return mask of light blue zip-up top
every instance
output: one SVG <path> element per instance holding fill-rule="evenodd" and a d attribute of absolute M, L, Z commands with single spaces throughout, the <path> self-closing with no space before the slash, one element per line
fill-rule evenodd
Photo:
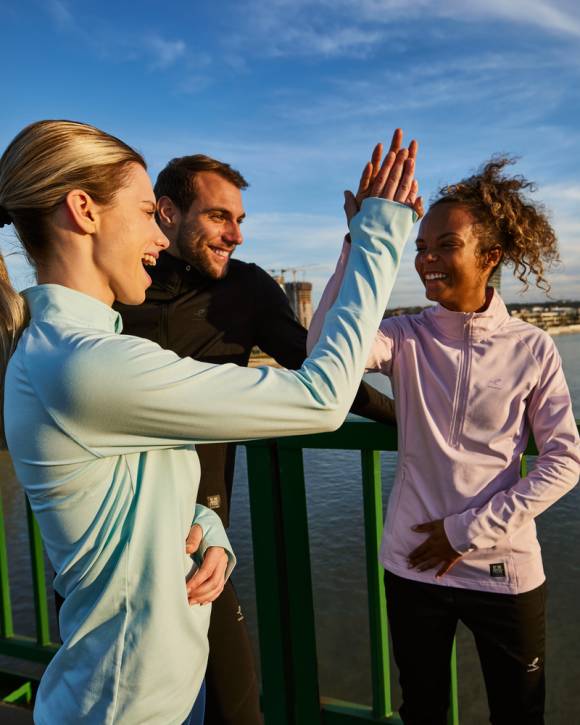
<path fill-rule="evenodd" d="M 393 284 L 404 242 L 413 224 L 413 213 L 402 205 L 369 198 L 351 224 L 353 247 L 341 292 L 310 358 L 296 371 L 206 364 L 178 356 L 145 339 L 122 335 L 119 315 L 98 300 L 60 285 L 40 285 L 24 292 L 32 317 L 8 366 L 5 399 L 6 438 L 18 477 L 25 489 L 41 529 L 48 554 L 57 573 L 56 588 L 66 599 L 59 618 L 63 644 L 44 674 L 36 699 L 35 720 L 38 725 L 181 724 L 189 713 L 205 672 L 210 607 L 188 606 L 185 579 L 192 562 L 184 553 L 184 542 L 193 519 L 203 525 L 206 545 L 230 546 L 216 516 L 195 504 L 200 469 L 193 443 L 312 433 L 338 428 L 351 405 L 375 333 Z"/>

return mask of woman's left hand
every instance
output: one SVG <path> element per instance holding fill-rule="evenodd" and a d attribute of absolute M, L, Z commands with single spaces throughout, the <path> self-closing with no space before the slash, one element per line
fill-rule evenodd
<path fill-rule="evenodd" d="M 411 552 L 408 557 L 409 568 L 415 568 L 420 572 L 439 566 L 436 577 L 441 577 L 449 571 L 463 556 L 452 548 L 447 536 L 442 519 L 410 527 L 416 532 L 429 534 L 428 538 Z"/>

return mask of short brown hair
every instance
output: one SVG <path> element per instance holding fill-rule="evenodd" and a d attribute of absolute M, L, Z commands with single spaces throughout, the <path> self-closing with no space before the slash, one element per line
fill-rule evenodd
<path fill-rule="evenodd" d="M 197 174 L 201 172 L 214 172 L 241 190 L 248 188 L 248 183 L 240 173 L 228 164 L 202 154 L 173 158 L 160 173 L 154 187 L 155 194 L 157 199 L 168 196 L 182 213 L 186 213 L 189 209 L 197 194 L 196 181 Z"/>

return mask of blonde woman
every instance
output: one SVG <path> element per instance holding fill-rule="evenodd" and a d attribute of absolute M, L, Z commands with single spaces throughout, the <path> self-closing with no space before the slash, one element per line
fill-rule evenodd
<path fill-rule="evenodd" d="M 57 573 L 54 587 L 66 599 L 59 615 L 63 645 L 46 670 L 37 695 L 34 720 L 40 725 L 201 723 L 202 713 L 191 709 L 200 690 L 206 663 L 209 607 L 191 606 L 189 601 L 208 602 L 218 595 L 234 559 L 219 520 L 195 504 L 199 467 L 194 445 L 198 441 L 223 441 L 317 432 L 337 428 L 351 405 L 375 331 L 392 288 L 404 241 L 411 229 L 416 192 L 412 166 L 396 163 L 375 189 L 351 224 L 352 249 L 342 291 L 322 331 L 322 341 L 298 371 L 216 366 L 183 359 L 149 341 L 121 334 L 120 316 L 110 308 L 115 300 L 128 304 L 141 303 L 151 281 L 146 269 L 168 244 L 155 222 L 155 199 L 143 158 L 123 142 L 90 126 L 67 121 L 41 121 L 22 130 L 0 158 L 0 225 L 12 224 L 36 268 L 39 284 L 18 296 L 4 279 L 0 291 L 1 330 L 5 364 L 5 435 L 15 468 L 39 523 L 49 557 Z M 199 553 L 202 568 L 186 583 L 192 563 L 182 550 L 193 520 L 204 531 Z"/>

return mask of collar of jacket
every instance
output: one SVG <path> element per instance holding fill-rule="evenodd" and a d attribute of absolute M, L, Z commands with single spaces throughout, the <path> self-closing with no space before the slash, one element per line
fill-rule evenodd
<path fill-rule="evenodd" d="M 428 315 L 442 335 L 454 339 L 464 339 L 466 326 L 471 322 L 471 336 L 477 338 L 484 339 L 492 335 L 510 316 L 502 299 L 496 291 L 492 289 L 492 296 L 487 309 L 481 312 L 464 313 L 449 310 L 439 304 L 427 311 Z"/>
<path fill-rule="evenodd" d="M 155 285 L 171 292 L 178 292 L 184 287 L 189 289 L 198 287 L 209 284 L 214 280 L 201 274 L 193 265 L 166 252 L 162 252 L 159 256 L 156 266 L 147 269 Z"/>
<path fill-rule="evenodd" d="M 95 298 L 73 289 L 57 284 L 43 284 L 26 289 L 22 293 L 26 301 L 33 321 L 46 321 L 53 324 L 60 324 L 65 323 L 107 332 L 120 334 L 122 330 L 122 322 L 120 314 L 109 306 Z"/>

